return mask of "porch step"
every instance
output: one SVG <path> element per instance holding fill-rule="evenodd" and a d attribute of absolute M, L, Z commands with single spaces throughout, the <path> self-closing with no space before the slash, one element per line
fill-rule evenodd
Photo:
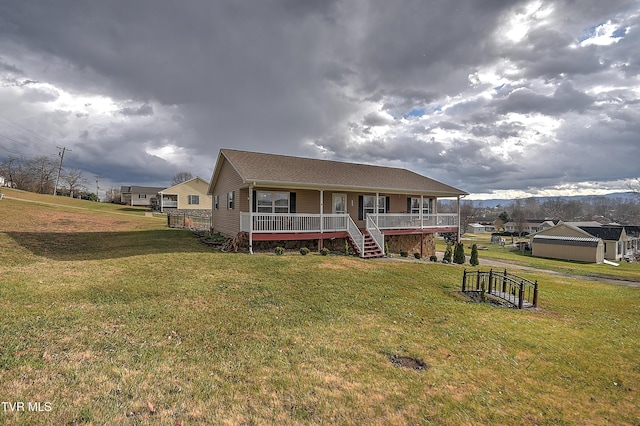
<path fill-rule="evenodd" d="M 372 258 L 377 258 L 384 257 L 384 252 L 378 247 L 376 243 L 370 235 L 366 231 L 362 231 L 365 238 L 364 247 L 364 253 L 362 257 L 367 259 Z"/>

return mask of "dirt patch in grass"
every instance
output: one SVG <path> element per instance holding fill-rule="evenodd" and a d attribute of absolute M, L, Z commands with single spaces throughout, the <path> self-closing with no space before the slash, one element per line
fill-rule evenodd
<path fill-rule="evenodd" d="M 420 371 L 428 369 L 429 365 L 425 362 L 417 358 L 406 356 L 394 355 L 389 356 L 389 360 L 392 365 L 396 367 L 401 367 L 415 370 Z"/>
<path fill-rule="evenodd" d="M 329 262 L 325 262 L 319 265 L 319 267 L 324 269 L 341 270 L 362 269 L 366 269 L 372 265 L 362 261 L 347 257 L 334 257 L 332 256 Z"/>

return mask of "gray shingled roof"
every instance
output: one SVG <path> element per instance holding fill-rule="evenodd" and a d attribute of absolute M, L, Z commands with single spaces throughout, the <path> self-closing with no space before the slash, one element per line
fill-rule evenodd
<path fill-rule="evenodd" d="M 537 235 L 533 237 L 532 242 L 537 243 L 544 244 L 563 245 L 574 246 L 597 247 L 600 239 L 599 238 L 581 237 L 553 236 L 547 235 Z"/>
<path fill-rule="evenodd" d="M 121 193 L 138 193 L 155 194 L 164 189 L 163 187 L 148 187 L 144 186 L 124 185 L 126 186 L 121 186 Z"/>
<path fill-rule="evenodd" d="M 443 196 L 456 196 L 469 195 L 466 192 L 408 170 L 396 168 L 289 156 L 223 149 L 221 152 L 236 170 L 246 184 L 255 182 L 259 185 L 284 185 L 338 189 L 352 189 L 387 192 L 403 192 L 426 193 Z"/>

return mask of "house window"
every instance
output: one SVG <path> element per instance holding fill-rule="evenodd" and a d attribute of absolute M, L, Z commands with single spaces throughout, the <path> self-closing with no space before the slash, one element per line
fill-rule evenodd
<path fill-rule="evenodd" d="M 227 209 L 230 210 L 234 210 L 235 200 L 235 192 L 233 191 L 227 193 Z"/>
<path fill-rule="evenodd" d="M 191 205 L 199 205 L 199 195 L 188 195 L 188 204 Z"/>
<path fill-rule="evenodd" d="M 219 197 L 220 196 L 216 195 L 214 197 L 214 210 L 219 210 Z"/>
<path fill-rule="evenodd" d="M 290 213 L 290 194 L 287 192 L 276 192 L 256 191 L 256 212 L 261 213 Z"/>
<path fill-rule="evenodd" d="M 375 204 L 376 196 L 369 196 L 365 195 L 363 198 L 363 209 L 364 217 L 365 219 L 367 214 L 375 214 Z M 381 195 L 378 199 L 378 213 L 385 213 L 386 209 L 386 197 Z"/>
<path fill-rule="evenodd" d="M 434 211 L 433 207 L 433 203 L 434 199 L 432 198 L 423 198 L 423 214 L 432 214 Z"/>
<path fill-rule="evenodd" d="M 422 198 L 422 214 L 429 214 L 433 213 L 433 198 Z M 420 198 L 415 197 L 411 198 L 410 205 L 410 214 L 420 214 Z"/>
<path fill-rule="evenodd" d="M 420 214 L 420 198 L 411 198 L 410 207 L 410 213 L 413 214 Z"/>
<path fill-rule="evenodd" d="M 138 198 L 141 199 L 145 199 L 147 198 L 147 194 L 138 194 Z"/>

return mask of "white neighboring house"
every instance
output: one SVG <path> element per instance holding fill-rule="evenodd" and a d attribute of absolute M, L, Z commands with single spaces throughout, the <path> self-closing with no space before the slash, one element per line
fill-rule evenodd
<path fill-rule="evenodd" d="M 530 220 L 519 225 L 516 221 L 511 221 L 504 224 L 504 230 L 507 232 L 524 232 L 528 234 L 532 234 L 555 226 L 554 222 L 550 220 Z"/>
<path fill-rule="evenodd" d="M 121 197 L 121 203 L 133 206 L 146 206 L 148 207 L 152 206 L 154 200 L 157 199 L 157 194 L 165 188 L 158 187 L 132 186 L 122 186 L 120 191 Z"/>
<path fill-rule="evenodd" d="M 467 227 L 466 232 L 475 234 L 495 232 L 496 230 L 495 226 L 493 225 L 486 225 L 478 223 L 474 223 L 467 225 Z"/>

